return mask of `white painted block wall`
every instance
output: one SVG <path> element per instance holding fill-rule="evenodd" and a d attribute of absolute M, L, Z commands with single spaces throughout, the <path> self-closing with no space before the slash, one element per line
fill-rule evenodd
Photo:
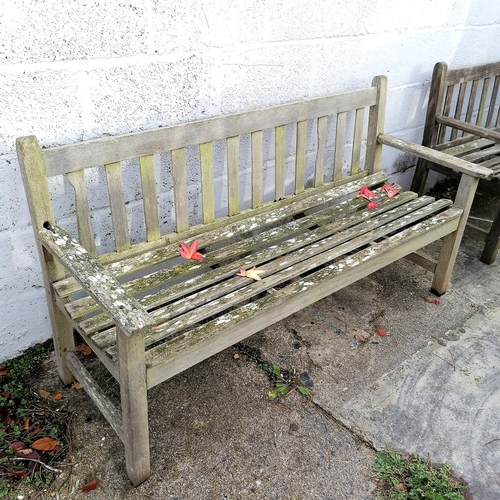
<path fill-rule="evenodd" d="M 386 131 L 419 143 L 421 137 L 428 89 L 433 64 L 440 59 L 455 67 L 490 62 L 500 59 L 500 2 L 489 0 L 171 0 L 8 0 L 0 3 L 0 362 L 51 336 L 40 270 L 15 153 L 15 137 L 35 133 L 43 146 L 59 145 L 80 140 L 174 124 L 189 120 L 253 109 L 370 85 L 373 75 L 388 75 L 389 89 Z M 396 181 L 408 184 L 411 161 L 392 152 L 384 155 L 384 168 Z"/>

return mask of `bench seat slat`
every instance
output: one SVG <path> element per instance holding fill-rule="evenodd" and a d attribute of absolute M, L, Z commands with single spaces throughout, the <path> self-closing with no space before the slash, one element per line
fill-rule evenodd
<path fill-rule="evenodd" d="M 263 292 L 324 265 L 332 260 L 358 249 L 435 213 L 450 205 L 448 199 L 432 203 L 433 199 L 427 196 L 410 202 L 327 238 L 310 244 L 267 264 L 263 281 L 252 282 L 238 277 L 232 277 L 227 281 L 210 289 L 208 294 L 198 294 L 199 300 L 191 296 L 151 313 L 156 323 L 172 319 L 145 338 L 146 346 L 173 335 L 198 322 L 254 297 Z M 113 328 L 91 338 L 102 350 L 108 343 L 114 343 L 115 334 Z M 107 351 L 114 356 L 113 348 Z M 213 290 L 219 288 L 218 293 L 213 294 Z"/>
<path fill-rule="evenodd" d="M 209 245 L 225 240 L 229 237 L 237 236 L 248 232 L 248 228 L 255 224 L 257 228 L 266 223 L 266 219 L 273 218 L 277 221 L 325 203 L 332 203 L 336 200 L 358 191 L 365 183 L 370 187 L 383 183 L 387 180 L 387 176 L 381 172 L 368 176 L 363 172 L 359 179 L 337 186 L 333 183 L 325 189 L 312 190 L 284 199 L 285 203 L 278 202 L 264 206 L 259 209 L 246 211 L 245 217 L 224 218 L 218 219 L 226 224 L 218 223 L 215 228 L 208 225 L 209 230 L 204 231 L 199 226 L 200 234 L 193 231 L 187 231 L 184 239 L 180 236 L 172 243 L 127 259 L 126 251 L 119 261 L 109 263 L 106 267 L 114 276 L 118 278 L 130 273 L 138 271 L 177 255 L 178 241 L 187 241 L 193 237 L 198 239 L 200 248 Z M 82 289 L 72 277 L 55 283 L 54 287 L 60 297 L 66 297 Z M 291 199 L 295 199 L 295 203 L 291 203 Z"/>
<path fill-rule="evenodd" d="M 201 275 L 195 276 L 183 282 L 171 286 L 166 290 L 139 300 L 140 304 L 147 309 L 170 302 L 168 306 L 160 311 L 156 310 L 152 313 L 158 323 L 214 298 L 239 288 L 244 282 L 238 279 L 219 283 L 223 280 L 233 277 L 239 266 L 246 269 L 266 263 L 267 274 L 283 269 L 283 265 L 292 265 L 314 255 L 319 251 L 314 248 L 328 248 L 344 242 L 358 231 L 372 230 L 380 225 L 431 203 L 434 198 L 422 197 L 418 202 L 411 202 L 415 197 L 414 193 L 408 192 L 385 202 L 376 211 L 364 210 L 350 216 L 315 229 L 315 230 L 282 242 L 250 255 L 237 262 L 233 262 Z M 80 327 L 87 335 L 95 333 L 112 324 L 107 316 L 102 313 L 80 323 Z M 403 211 L 393 210 L 402 204 L 406 204 Z M 360 229 L 350 231 L 346 230 L 360 224 Z M 185 297 L 180 300 L 171 301 L 180 297 Z M 209 285 L 198 293 L 193 293 Z M 388 211 L 389 215 L 381 215 Z M 97 336 L 94 340 L 99 343 Z"/>
<path fill-rule="evenodd" d="M 244 305 L 208 323 L 187 332 L 179 337 L 150 349 L 146 354 L 148 388 L 152 387 L 229 346 L 240 341 L 280 319 L 284 318 L 347 285 L 414 251 L 457 228 L 461 210 L 450 207 L 448 210 L 401 232 L 391 238 L 385 239 L 359 252 L 353 256 L 347 256 L 284 288 L 275 294 L 269 294 L 255 301 Z"/>

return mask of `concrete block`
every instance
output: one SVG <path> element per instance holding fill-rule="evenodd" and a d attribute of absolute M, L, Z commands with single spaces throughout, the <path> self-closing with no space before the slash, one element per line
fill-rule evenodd
<path fill-rule="evenodd" d="M 123 133 L 183 122 L 203 116 L 205 104 L 200 95 L 208 95 L 206 88 L 207 84 L 204 64 L 200 56 L 194 55 L 176 62 L 134 65 L 95 69 L 88 73 L 88 115 L 90 120 L 85 134 L 86 138 Z"/>
<path fill-rule="evenodd" d="M 385 126 L 385 130 L 388 134 L 392 131 L 399 131 L 419 127 L 424 123 L 428 100 L 429 82 L 422 83 L 388 89 Z"/>
<path fill-rule="evenodd" d="M 15 138 L 24 135 L 36 135 L 43 146 L 59 145 L 63 143 L 78 140 L 81 136 L 83 128 L 77 85 L 73 73 L 64 71 L 25 72 L 17 74 L 2 73 L 0 69 L 0 101 L 2 112 L 0 116 L 0 154 L 15 153 Z"/>
<path fill-rule="evenodd" d="M 30 219 L 17 159 L 11 155 L 0 157 L 0 212 L 2 216 L 0 219 L 0 231 L 3 231 L 20 227 L 25 227 L 29 225 Z"/>
<path fill-rule="evenodd" d="M 6 64 L 47 62 L 102 58 L 120 57 L 147 52 L 147 19 L 145 2 L 138 0 L 119 2 L 115 0 L 104 2 L 93 0 L 83 2 L 74 0 L 64 2 L 49 0 L 43 2 L 16 0 L 1 3 L 0 11 L 0 45 L 3 54 L 2 63 Z"/>

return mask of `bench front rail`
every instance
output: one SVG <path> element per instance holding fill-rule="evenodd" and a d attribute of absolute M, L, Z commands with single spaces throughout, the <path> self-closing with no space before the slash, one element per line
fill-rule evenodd
<path fill-rule="evenodd" d="M 65 384 L 76 377 L 125 444 L 127 474 L 134 485 L 141 484 L 150 474 L 147 414 L 147 390 L 245 338 L 401 258 L 408 257 L 435 274 L 431 288 L 438 294 L 445 293 L 478 179 L 490 175 L 486 168 L 383 134 L 386 78 L 376 77 L 372 87 L 353 92 L 177 126 L 41 150 L 35 137 L 18 138 L 18 154 L 42 265 L 60 375 Z M 389 198 L 382 187 L 388 178 L 380 169 L 382 143 L 455 168 L 462 176 L 455 204 L 406 191 Z M 73 328 L 77 330 L 121 386 L 121 410 L 115 408 L 102 392 L 75 353 Z M 136 168 L 141 203 L 128 199 L 122 172 Z M 178 256 L 179 243 L 191 244 L 196 239 L 203 260 L 188 260 Z M 96 178 L 104 183 L 109 201 L 106 212 L 90 195 L 95 193 Z M 442 249 L 437 261 L 417 252 L 426 245 L 443 238 Z M 145 233 L 141 242 L 131 230 L 139 208 Z M 114 247 L 108 251 L 96 228 L 109 228 Z M 357 194 L 365 185 L 375 193 L 375 208 Z M 61 201 L 61 186 L 69 187 L 71 203 Z M 236 275 L 256 267 L 258 279 Z M 74 213 L 57 213 L 60 206 L 74 206 Z M 163 190 L 167 178 L 171 179 L 169 192 Z"/>

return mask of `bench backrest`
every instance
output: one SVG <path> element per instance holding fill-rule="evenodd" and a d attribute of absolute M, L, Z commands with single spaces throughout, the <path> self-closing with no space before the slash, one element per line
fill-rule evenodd
<path fill-rule="evenodd" d="M 34 227 L 39 230 L 46 221 L 64 226 L 78 234 L 81 244 L 94 255 L 107 253 L 113 261 L 117 252 L 129 254 L 160 246 L 167 241 L 187 240 L 194 232 L 193 227 L 203 223 L 208 227 L 226 224 L 228 219 L 237 220 L 250 209 L 259 210 L 269 202 L 286 204 L 310 189 L 319 190 L 373 173 L 380 169 L 381 146 L 377 142 L 377 135 L 383 131 L 386 91 L 386 77 L 375 77 L 372 86 L 365 89 L 254 111 L 135 133 L 80 142 L 64 146 L 41 149 L 34 135 L 17 139 L 18 155 Z"/>
<path fill-rule="evenodd" d="M 461 120 L 471 124 L 486 128 L 496 128 L 500 126 L 500 62 L 450 70 L 445 62 L 440 62 L 435 65 L 431 83 L 426 121 L 423 140 L 423 145 L 433 147 L 444 142 L 462 137 L 465 133 L 447 125 L 439 124 L 435 121 L 436 114 Z"/>

